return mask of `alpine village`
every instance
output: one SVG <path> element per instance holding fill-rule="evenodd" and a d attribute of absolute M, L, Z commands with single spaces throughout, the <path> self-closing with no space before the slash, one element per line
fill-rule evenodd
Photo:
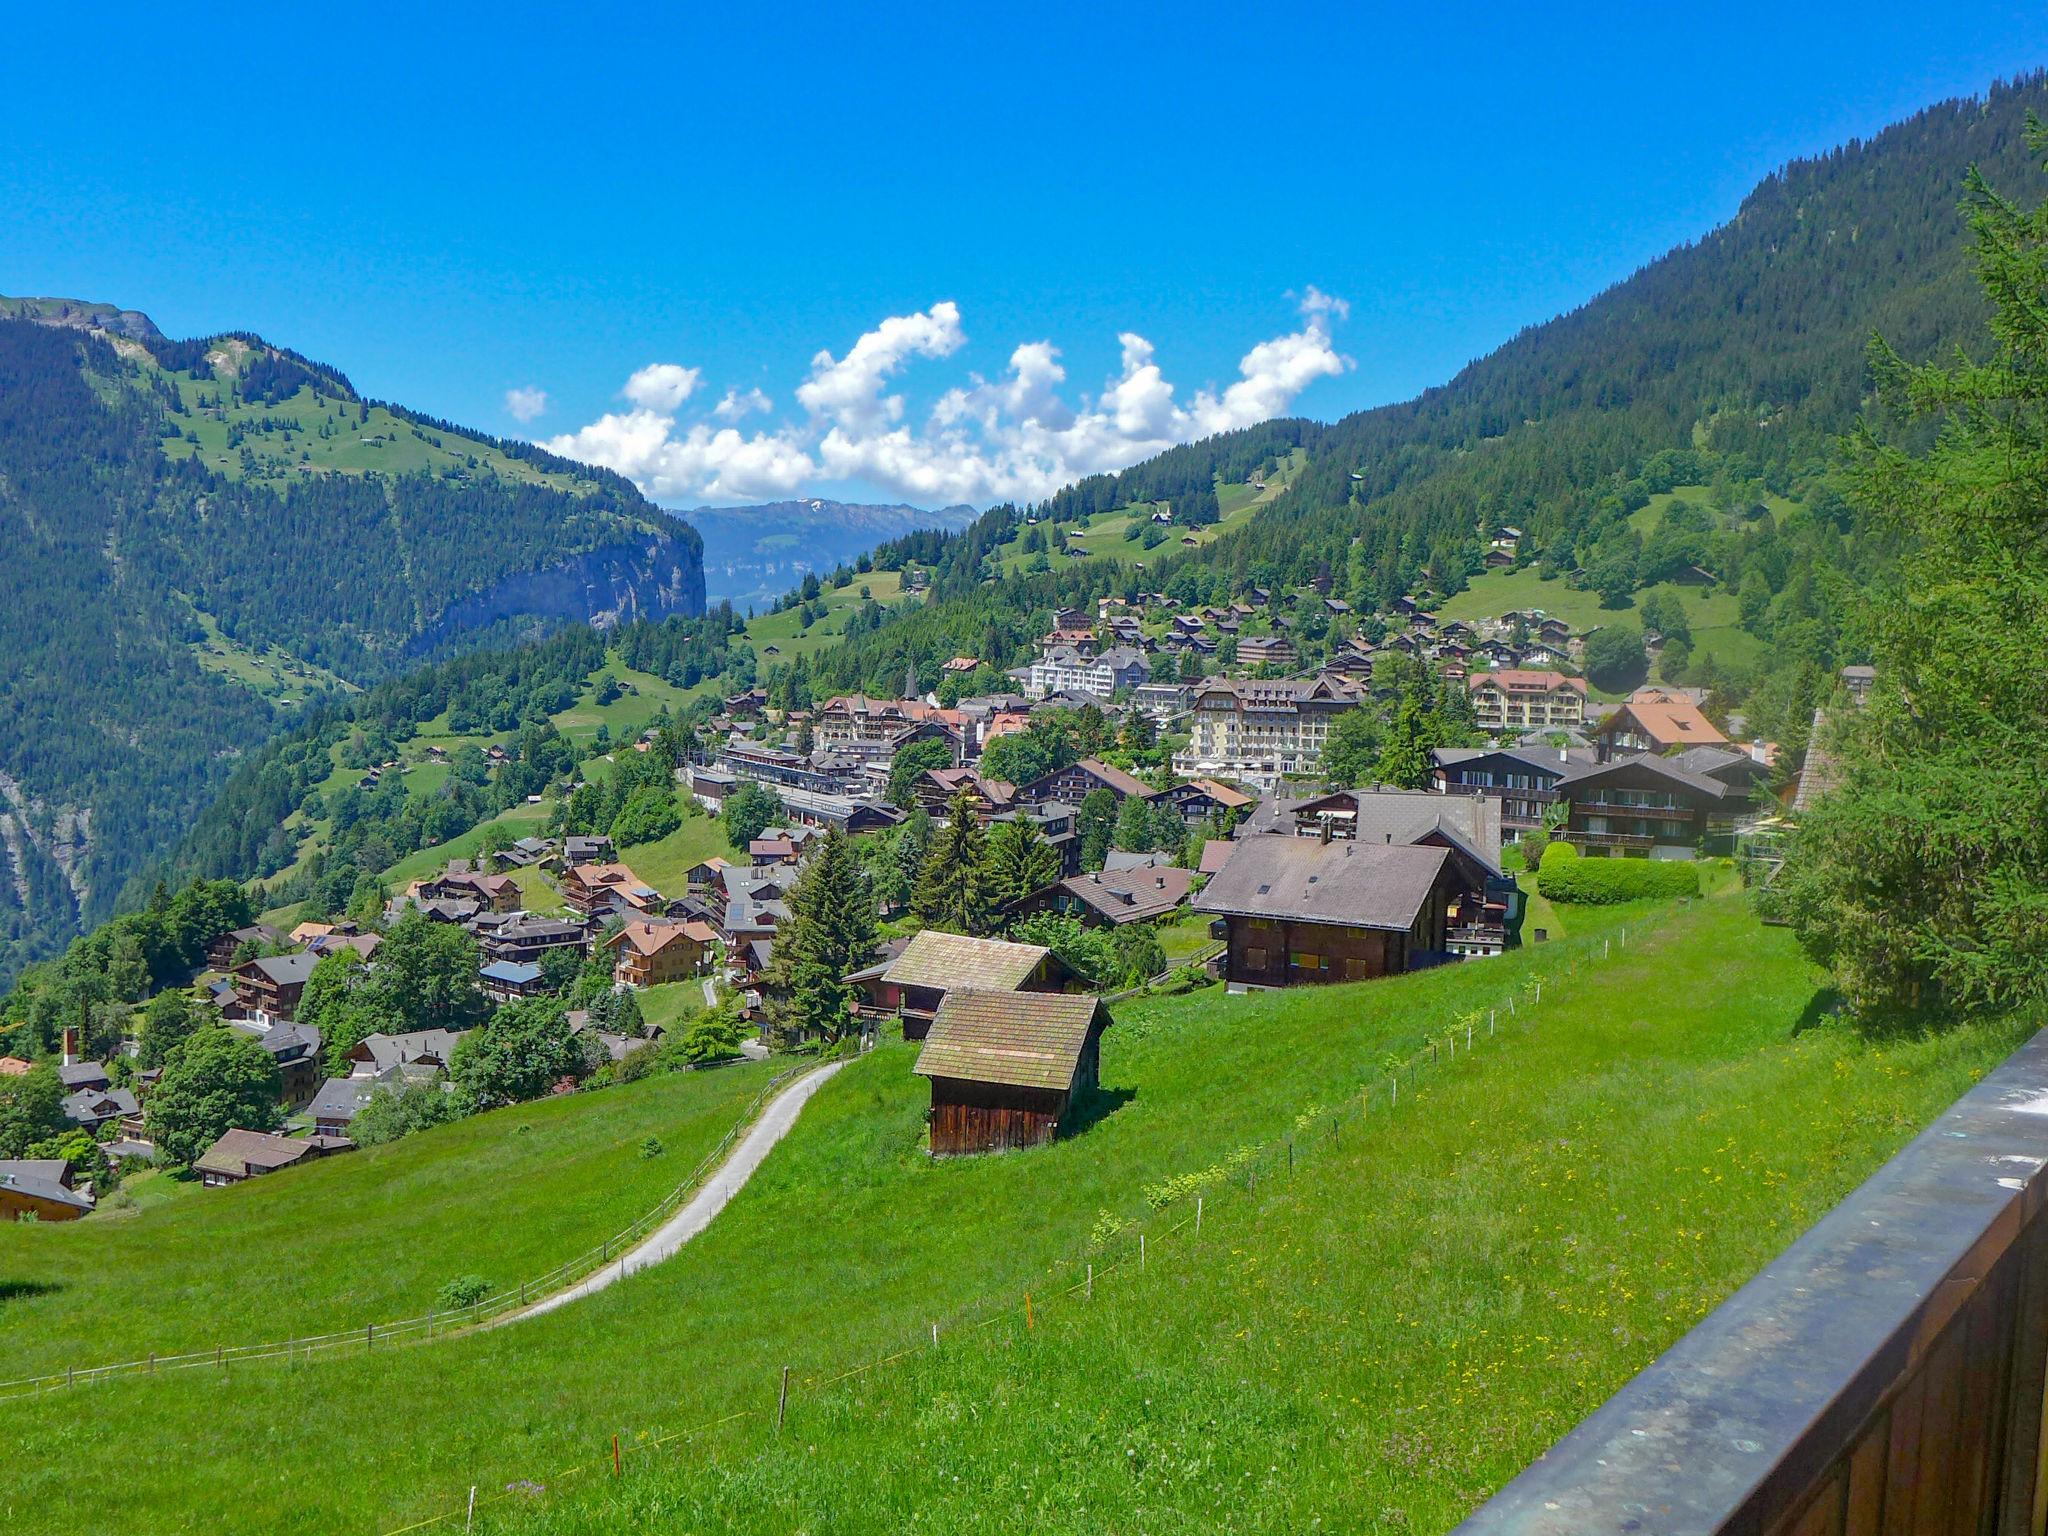
<path fill-rule="evenodd" d="M 1729 218 L 1408 400 L 1326 420 L 1269 412 L 1030 497 L 986 498 L 832 557 L 772 566 L 778 600 L 719 596 L 724 545 L 568 439 L 489 435 L 360 393 L 343 371 L 246 330 L 181 340 L 100 299 L 0 298 L 0 524 L 6 538 L 0 793 L 0 1528 L 11 1533 L 869 1531 L 2042 1532 L 2048 1505 L 2048 563 L 2048 79 L 2024 74 L 1770 174 Z M 691 387 L 646 373 L 629 410 L 667 421 Z"/>

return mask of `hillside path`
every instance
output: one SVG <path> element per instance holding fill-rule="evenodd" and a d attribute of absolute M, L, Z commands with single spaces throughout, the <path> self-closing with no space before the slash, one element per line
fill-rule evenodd
<path fill-rule="evenodd" d="M 847 1064 L 843 1061 L 826 1065 L 797 1079 L 774 1098 L 731 1153 L 698 1190 L 665 1223 L 632 1248 L 581 1281 L 519 1310 L 505 1314 L 484 1325 L 490 1329 L 545 1314 L 615 1284 L 625 1277 L 671 1257 L 707 1226 L 749 1179 L 775 1145 L 791 1130 L 808 1099 Z"/>

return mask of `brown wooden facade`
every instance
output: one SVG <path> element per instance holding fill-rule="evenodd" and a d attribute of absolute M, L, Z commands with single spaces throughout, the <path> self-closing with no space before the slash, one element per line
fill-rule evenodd
<path fill-rule="evenodd" d="M 1447 949 L 1448 908 L 1462 887 L 1447 865 L 1410 930 L 1403 931 L 1291 919 L 1228 916 L 1218 919 L 1227 927 L 1226 981 L 1235 984 L 1270 987 L 1369 980 L 1403 973 L 1425 956 L 1443 953 Z"/>
<path fill-rule="evenodd" d="M 1092 1029 L 1079 1057 L 1073 1082 L 1065 1091 L 939 1078 L 931 1080 L 931 1149 L 934 1156 L 968 1155 L 1030 1148 L 1048 1143 L 1058 1135 L 1074 1104 L 1097 1091 L 1101 1026 Z"/>

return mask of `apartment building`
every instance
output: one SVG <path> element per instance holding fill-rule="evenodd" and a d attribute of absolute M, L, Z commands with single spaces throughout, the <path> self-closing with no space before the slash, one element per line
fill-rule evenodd
<path fill-rule="evenodd" d="M 1196 692 L 1192 705 L 1193 727 L 1189 748 L 1175 757 L 1174 771 L 1188 777 L 1212 777 L 1245 782 L 1270 790 L 1284 777 L 1317 772 L 1332 720 L 1343 711 L 1356 707 L 1358 694 L 1336 678 L 1322 676 L 1312 680 L 1211 679 Z"/>
<path fill-rule="evenodd" d="M 1585 722 L 1587 690 L 1584 680 L 1554 671 L 1522 669 L 1503 669 L 1473 673 L 1467 683 L 1477 723 L 1483 729 L 1494 733 L 1515 734 L 1548 729 L 1578 729 Z"/>

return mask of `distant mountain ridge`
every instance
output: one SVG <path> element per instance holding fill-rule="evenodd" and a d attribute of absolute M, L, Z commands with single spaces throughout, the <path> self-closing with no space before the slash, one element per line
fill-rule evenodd
<path fill-rule="evenodd" d="M 0 904 L 0 980 L 109 913 L 128 881 L 175 842 L 243 754 L 262 744 L 319 689 L 368 685 L 430 655 L 539 635 L 564 624 L 704 611 L 701 539 L 619 476 L 362 396 L 341 372 L 246 332 L 172 341 L 140 311 L 71 299 L 0 299 L 0 603 Z"/>
<path fill-rule="evenodd" d="M 906 504 L 851 504 L 820 498 L 809 498 L 738 507 L 702 507 L 678 513 L 703 535 L 706 589 L 709 601 L 731 600 L 738 608 L 769 606 L 812 572 L 827 572 L 886 542 L 926 528 L 953 533 L 969 525 L 978 514 L 974 508 L 961 503 L 930 511 Z"/>

